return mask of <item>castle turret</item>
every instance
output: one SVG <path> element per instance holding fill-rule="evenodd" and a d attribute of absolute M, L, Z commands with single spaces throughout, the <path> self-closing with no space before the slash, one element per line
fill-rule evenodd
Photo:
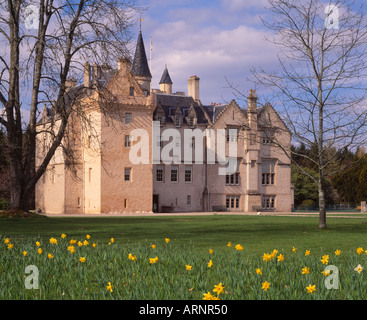
<path fill-rule="evenodd" d="M 159 83 L 160 85 L 160 90 L 165 93 L 168 94 L 172 94 L 172 85 L 173 83 L 171 79 L 168 71 L 167 66 L 166 66 L 161 79 Z"/>
<path fill-rule="evenodd" d="M 136 48 L 133 64 L 131 69 L 133 74 L 134 74 L 135 78 L 143 90 L 149 93 L 151 88 L 151 81 L 152 77 L 151 73 L 149 69 L 144 43 L 141 30 L 140 30 Z"/>

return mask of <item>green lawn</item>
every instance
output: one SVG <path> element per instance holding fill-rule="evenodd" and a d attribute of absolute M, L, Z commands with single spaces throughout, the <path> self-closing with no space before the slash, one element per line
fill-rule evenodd
<path fill-rule="evenodd" d="M 287 300 L 320 299 L 324 300 L 343 299 L 350 300 L 367 299 L 367 279 L 364 274 L 367 267 L 366 235 L 367 225 L 364 218 L 340 218 L 328 217 L 328 230 L 318 230 L 318 217 L 242 216 L 213 216 L 96 217 L 54 217 L 34 216 L 26 218 L 0 216 L 0 300 L 47 299 L 68 299 L 182 300 L 209 298 L 231 299 L 281 299 Z M 330 290 L 325 286 L 325 268 L 329 265 L 338 269 L 336 276 L 340 275 L 340 287 Z M 27 266 L 36 266 L 39 271 L 39 288 L 26 288 Z M 222 283 L 225 289 L 215 294 L 214 289 Z M 311 250 L 309 255 L 305 254 L 306 249 Z M 232 247 L 226 246 L 230 240 Z"/>
<path fill-rule="evenodd" d="M 65 217 L 51 218 L 43 216 L 37 216 L 29 218 L 0 218 L 0 236 L 16 238 L 36 238 L 47 240 L 51 237 L 58 237 L 63 233 L 76 238 L 91 234 L 95 240 L 106 241 L 113 236 L 119 243 L 156 242 L 168 237 L 180 244 L 191 243 L 199 249 L 207 250 L 208 248 L 223 249 L 230 240 L 233 244 L 241 243 L 247 252 L 262 253 L 276 248 L 285 250 L 294 246 L 300 249 L 311 249 L 319 251 L 329 251 L 338 248 L 342 250 L 353 250 L 358 246 L 366 245 L 367 223 L 366 219 L 338 218 L 328 217 L 328 230 L 318 230 L 318 217 L 298 217 L 217 215 L 214 216 L 121 217 L 96 217 L 91 218 L 75 217 Z"/>

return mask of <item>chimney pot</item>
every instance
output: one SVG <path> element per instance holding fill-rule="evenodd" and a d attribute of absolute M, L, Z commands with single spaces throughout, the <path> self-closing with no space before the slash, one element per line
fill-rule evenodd
<path fill-rule="evenodd" d="M 84 65 L 84 86 L 86 87 L 90 87 L 91 85 L 91 70 L 89 62 L 86 62 Z"/>

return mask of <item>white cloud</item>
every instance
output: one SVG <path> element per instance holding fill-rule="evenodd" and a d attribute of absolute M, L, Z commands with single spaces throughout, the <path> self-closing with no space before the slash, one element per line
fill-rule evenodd
<path fill-rule="evenodd" d="M 215 26 L 199 29 L 195 25 L 183 20 L 163 24 L 153 31 L 153 61 L 152 65 L 153 77 L 153 88 L 159 87 L 158 83 L 163 72 L 164 65 L 167 64 L 173 83 L 174 91 L 187 91 L 187 79 L 194 74 L 201 78 L 200 90 L 202 102 L 207 104 L 211 102 L 224 102 L 222 97 L 226 100 L 233 98 L 231 90 L 224 89 L 227 85 L 225 77 L 235 84 L 240 85 L 247 93 L 249 84 L 245 82 L 250 73 L 250 69 L 255 65 L 268 65 L 275 62 L 276 54 L 274 46 L 268 42 L 264 40 L 265 35 L 264 31 L 241 25 L 229 30 L 222 30 Z"/>
<path fill-rule="evenodd" d="M 222 7 L 229 10 L 234 12 L 252 8 L 263 8 L 268 4 L 268 0 L 222 0 Z"/>

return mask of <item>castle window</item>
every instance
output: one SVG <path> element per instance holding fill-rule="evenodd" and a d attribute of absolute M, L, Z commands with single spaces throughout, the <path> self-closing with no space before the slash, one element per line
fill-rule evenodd
<path fill-rule="evenodd" d="M 238 140 L 238 129 L 234 128 L 227 128 L 226 131 L 226 136 L 227 142 L 237 142 Z"/>
<path fill-rule="evenodd" d="M 127 181 L 131 181 L 131 168 L 125 168 L 124 175 L 124 180 Z"/>
<path fill-rule="evenodd" d="M 134 87 L 130 87 L 130 96 L 134 96 Z"/>
<path fill-rule="evenodd" d="M 266 209 L 270 210 L 275 209 L 275 196 L 263 196 L 262 199 L 262 209 Z"/>
<path fill-rule="evenodd" d="M 125 147 L 127 147 L 127 148 L 131 146 L 131 136 L 129 135 L 125 135 Z"/>
<path fill-rule="evenodd" d="M 131 113 L 126 113 L 125 116 L 125 124 L 131 124 Z"/>
<path fill-rule="evenodd" d="M 265 144 L 271 144 L 274 138 L 274 130 L 272 129 L 265 129 L 262 133 L 262 143 Z"/>
<path fill-rule="evenodd" d="M 178 182 L 178 166 L 171 166 L 171 182 Z"/>
<path fill-rule="evenodd" d="M 157 166 L 156 173 L 156 181 L 159 182 L 163 182 L 163 166 Z"/>
<path fill-rule="evenodd" d="M 230 175 L 226 175 L 226 185 L 239 185 L 239 181 L 240 173 L 238 172 L 235 173 Z"/>
<path fill-rule="evenodd" d="M 185 182 L 192 182 L 192 166 L 186 166 L 185 169 Z"/>
<path fill-rule="evenodd" d="M 191 149 L 195 149 L 195 137 L 192 137 L 190 143 L 190 147 Z"/>
<path fill-rule="evenodd" d="M 265 185 L 274 185 L 275 183 L 275 161 L 267 160 L 262 162 L 262 184 Z"/>
<path fill-rule="evenodd" d="M 159 121 L 159 125 L 162 126 L 163 125 L 162 120 L 163 116 L 162 118 L 162 115 L 158 114 L 160 115 L 157 115 L 157 121 Z"/>
<path fill-rule="evenodd" d="M 190 117 L 189 119 L 189 123 L 190 127 L 194 127 L 194 117 Z"/>
<path fill-rule="evenodd" d="M 227 195 L 226 198 L 226 208 L 230 210 L 233 209 L 239 209 L 240 205 L 240 196 L 238 195 Z"/>
<path fill-rule="evenodd" d="M 180 127 L 181 123 L 181 120 L 179 115 L 176 115 L 175 118 L 175 123 L 176 127 Z"/>
<path fill-rule="evenodd" d="M 92 179 L 92 168 L 89 168 L 88 173 L 88 179 L 90 183 Z"/>

